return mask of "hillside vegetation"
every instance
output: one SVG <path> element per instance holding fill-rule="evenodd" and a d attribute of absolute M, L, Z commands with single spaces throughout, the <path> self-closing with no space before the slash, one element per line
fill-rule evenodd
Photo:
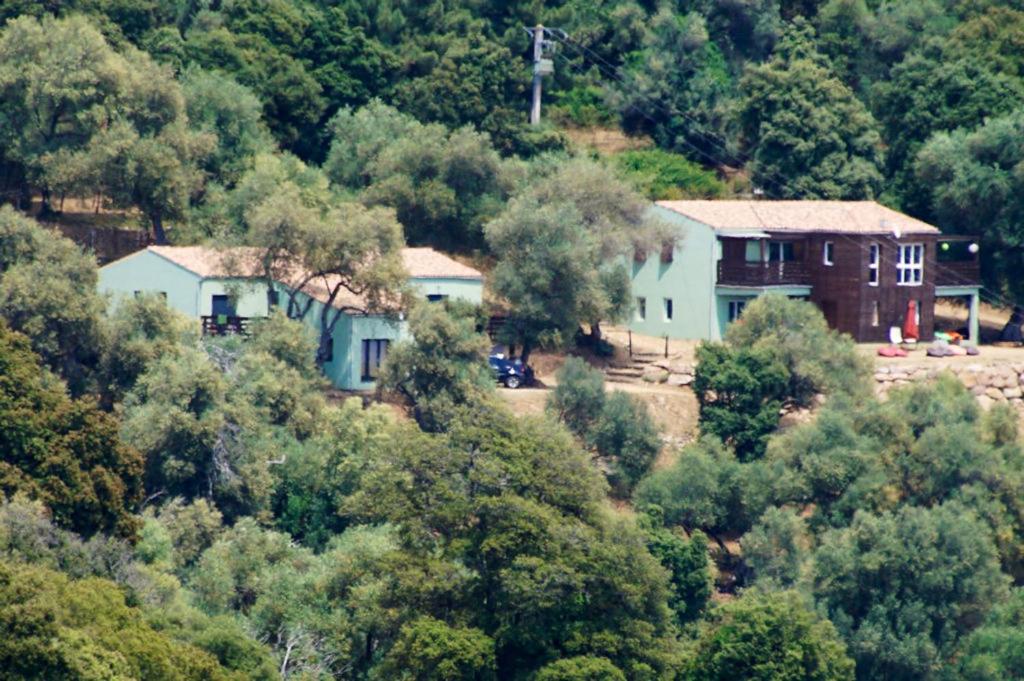
<path fill-rule="evenodd" d="M 808 302 L 767 295 L 750 303 L 722 341 L 700 345 L 692 388 L 699 404 L 699 440 L 671 453 L 645 401 L 606 388 L 603 375 L 578 358 L 564 361 L 541 414 L 517 417 L 497 397 L 484 330 L 492 310 L 455 301 L 417 302 L 409 294 L 400 249 L 426 244 L 488 265 L 488 289 L 505 318 L 500 334 L 525 360 L 537 348 L 608 353 L 601 326 L 631 313 L 630 268 L 636 253 L 655 252 L 681 236 L 647 211 L 651 198 L 751 196 L 880 200 L 955 231 L 980 233 L 988 287 L 1011 296 L 1024 292 L 1021 218 L 1024 175 L 1024 4 L 959 0 L 699 0 L 674 2 L 465 2 L 262 0 L 9 0 L 0 9 L 0 265 L 0 680 L 706 681 L 988 681 L 1024 679 L 1024 447 L 1017 414 L 1006 404 L 985 411 L 960 383 L 948 377 L 874 397 L 870 364 Z M 94 254 L 47 228 L 70 205 L 100 205 L 164 242 L 254 249 L 262 278 L 283 287 L 282 310 L 250 323 L 251 335 L 206 336 L 157 294 L 103 299 Z M 321 373 L 338 314 L 311 319 L 295 296 L 311 280 L 364 295 L 369 314 L 402 314 L 408 333 L 389 347 L 374 394 L 334 400 Z M 525 124 L 530 70 L 525 24 L 559 27 L 542 126 Z M 781 415 L 794 410 L 808 417 L 783 429 Z M 593 154 L 587 136 L 615 138 Z"/>

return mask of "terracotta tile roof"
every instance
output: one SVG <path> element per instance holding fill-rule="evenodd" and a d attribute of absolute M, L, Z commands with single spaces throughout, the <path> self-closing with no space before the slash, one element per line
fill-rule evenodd
<path fill-rule="evenodd" d="M 466 279 L 482 279 L 482 274 L 478 270 L 458 262 L 446 255 L 431 248 L 404 248 L 402 254 L 405 268 L 409 273 L 411 278 L 443 278 Z"/>
<path fill-rule="evenodd" d="M 902 234 L 917 234 L 940 233 L 936 227 L 871 201 L 829 201 L 807 200 L 802 201 L 700 200 L 658 201 L 657 205 L 708 225 L 720 232 L 758 230 L 778 232 L 813 232 L 859 234 L 876 234 L 891 233 L 897 230 Z"/>
<path fill-rule="evenodd" d="M 228 249 L 218 249 L 200 246 L 150 246 L 146 249 L 204 278 L 216 278 L 238 276 L 239 268 L 245 266 L 247 260 L 254 262 L 259 249 L 248 247 L 240 247 Z M 254 266 L 252 272 L 256 274 L 257 270 Z"/>
<path fill-rule="evenodd" d="M 149 246 L 148 250 L 204 278 L 218 278 L 237 277 L 240 273 L 251 272 L 251 276 L 259 276 L 260 269 L 256 260 L 259 250 L 252 247 L 239 247 L 226 249 L 198 246 Z M 483 280 L 480 272 L 430 248 L 403 248 L 402 253 L 404 267 L 412 279 L 446 278 Z M 315 279 L 306 284 L 305 292 L 326 305 L 330 291 L 337 282 L 337 277 L 328 277 L 327 281 Z M 365 307 L 365 302 L 361 297 L 342 289 L 333 302 L 335 307 Z M 294 283 L 301 279 L 300 273 L 296 272 L 290 278 Z"/>

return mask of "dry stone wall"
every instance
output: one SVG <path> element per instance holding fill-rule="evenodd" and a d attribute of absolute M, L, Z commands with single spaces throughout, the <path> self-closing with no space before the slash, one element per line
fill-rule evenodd
<path fill-rule="evenodd" d="M 1024 410 L 1024 363 L 997 362 L 951 363 L 936 359 L 919 364 L 877 364 L 873 376 L 878 394 L 883 395 L 895 387 L 913 382 L 929 380 L 944 372 L 952 373 L 986 406 L 999 402 L 1008 402 Z M 670 358 L 652 362 L 643 370 L 643 381 L 686 387 L 694 381 L 694 364 Z"/>

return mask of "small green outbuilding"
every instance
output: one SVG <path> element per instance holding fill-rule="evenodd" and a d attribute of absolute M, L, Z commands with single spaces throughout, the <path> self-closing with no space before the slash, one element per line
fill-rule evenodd
<path fill-rule="evenodd" d="M 270 290 L 264 280 L 231 275 L 238 270 L 236 263 L 247 255 L 243 249 L 219 249 L 197 246 L 151 246 L 100 268 L 98 288 L 115 305 L 126 296 L 153 293 L 165 296 L 169 307 L 200 323 L 205 333 L 243 332 L 250 320 L 266 317 L 277 303 L 287 296 L 286 286 L 276 281 Z M 324 374 L 336 387 L 347 390 L 364 390 L 373 388 L 379 366 L 391 343 L 404 337 L 407 331 L 402 315 L 395 317 L 344 311 L 333 332 L 331 359 L 323 365 Z M 428 300 L 460 299 L 480 305 L 483 292 L 483 278 L 480 272 L 430 248 L 404 248 L 401 254 L 413 290 Z M 320 301 L 314 289 L 312 308 L 303 318 L 319 333 L 318 319 L 326 298 Z M 352 300 L 337 300 L 335 305 L 352 305 Z"/>

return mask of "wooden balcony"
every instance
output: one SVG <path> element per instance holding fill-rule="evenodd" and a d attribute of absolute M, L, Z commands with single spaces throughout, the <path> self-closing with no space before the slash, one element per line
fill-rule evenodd
<path fill-rule="evenodd" d="M 755 287 L 788 285 L 811 286 L 811 278 L 803 261 L 755 262 L 733 261 L 720 260 L 718 264 L 717 277 L 717 285 Z"/>
<path fill-rule="evenodd" d="M 230 335 L 249 335 L 249 328 L 250 318 L 246 317 L 219 315 L 212 316 L 201 316 L 201 322 L 203 335 L 219 336 Z"/>

